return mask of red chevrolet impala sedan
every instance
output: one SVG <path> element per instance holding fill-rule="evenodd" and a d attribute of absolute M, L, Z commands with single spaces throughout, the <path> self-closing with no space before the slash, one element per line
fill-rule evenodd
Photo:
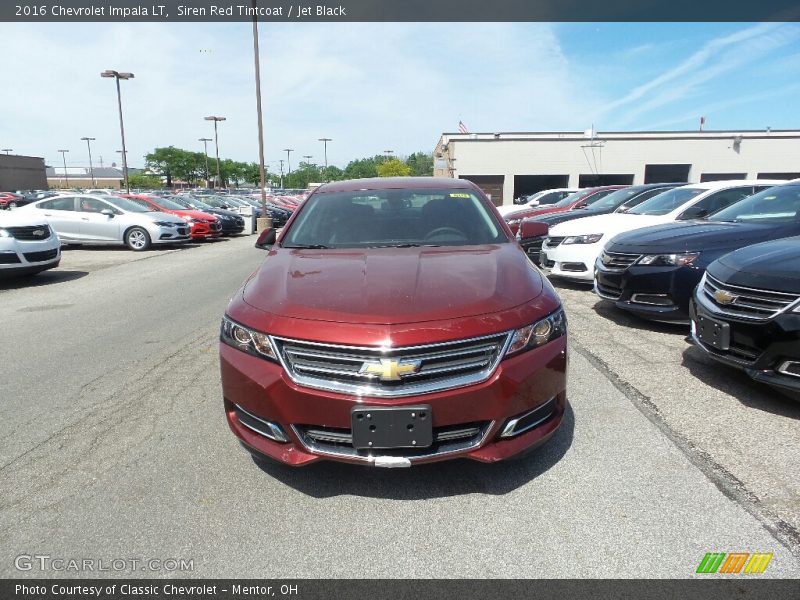
<path fill-rule="evenodd" d="M 309 195 L 276 241 L 274 230 L 265 231 L 256 244 L 269 250 L 263 263 L 231 300 L 221 325 L 220 360 L 225 413 L 231 430 L 252 454 L 297 466 L 328 459 L 390 468 L 460 457 L 486 462 L 500 461 L 541 444 L 558 429 L 566 407 L 567 323 L 557 294 L 526 256 L 486 196 L 470 181 L 428 178 L 391 178 L 328 183 Z"/>

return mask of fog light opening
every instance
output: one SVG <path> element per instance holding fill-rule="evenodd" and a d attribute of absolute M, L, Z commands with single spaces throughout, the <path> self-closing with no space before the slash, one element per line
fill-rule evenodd
<path fill-rule="evenodd" d="M 256 416 L 242 408 L 240 405 L 234 405 L 237 417 L 240 423 L 245 427 L 273 441 L 280 443 L 285 443 L 289 442 L 289 438 L 279 425 Z"/>
<path fill-rule="evenodd" d="M 538 426 L 550 418 L 555 413 L 557 397 L 553 397 L 533 410 L 523 413 L 508 420 L 500 433 L 500 438 L 511 438 L 526 432 Z"/>
<path fill-rule="evenodd" d="M 785 361 L 776 369 L 778 373 L 790 376 L 800 378 L 800 361 Z"/>
<path fill-rule="evenodd" d="M 634 303 L 658 306 L 674 306 L 674 303 L 668 294 L 633 294 L 631 298 L 631 302 Z"/>

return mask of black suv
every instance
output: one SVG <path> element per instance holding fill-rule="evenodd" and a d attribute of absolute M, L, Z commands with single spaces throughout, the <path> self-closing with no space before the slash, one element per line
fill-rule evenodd
<path fill-rule="evenodd" d="M 695 292 L 690 308 L 692 320 L 691 340 L 710 357 L 722 363 L 742 369 L 755 380 L 777 388 L 800 393 L 800 237 L 791 237 L 746 247 L 728 254 L 711 263 Z"/>

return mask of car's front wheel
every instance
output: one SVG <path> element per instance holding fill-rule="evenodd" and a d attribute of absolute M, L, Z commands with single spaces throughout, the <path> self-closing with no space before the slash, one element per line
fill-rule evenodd
<path fill-rule="evenodd" d="M 12 201 L 8 203 L 8 208 L 11 209 L 16 208 L 18 205 L 16 201 Z"/>
<path fill-rule="evenodd" d="M 151 244 L 151 239 L 149 233 L 144 229 L 140 227 L 133 227 L 126 232 L 125 237 L 125 243 L 128 248 L 134 251 L 143 251 L 148 249 Z"/>

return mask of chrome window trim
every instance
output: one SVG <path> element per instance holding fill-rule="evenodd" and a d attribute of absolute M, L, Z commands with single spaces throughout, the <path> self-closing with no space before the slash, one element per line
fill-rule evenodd
<path fill-rule="evenodd" d="M 481 383 L 489 379 L 494 373 L 506 354 L 512 340 L 514 331 L 506 331 L 488 335 L 415 346 L 379 347 L 353 346 L 323 343 L 273 336 L 269 336 L 281 365 L 293 383 L 306 387 L 358 397 L 397 398 L 434 393 Z M 480 371 L 435 382 L 409 383 L 398 389 L 376 387 L 368 381 L 358 384 L 333 380 L 296 373 L 285 357 L 284 343 L 293 343 L 337 350 L 354 350 L 386 355 L 397 351 L 407 352 L 458 344 L 474 342 L 486 339 L 499 338 L 505 336 L 495 360 Z"/>
<path fill-rule="evenodd" d="M 470 451 L 484 445 L 495 425 L 495 421 L 490 421 L 485 427 L 483 434 L 476 441 L 469 443 L 453 444 L 455 447 L 442 452 L 434 452 L 406 457 L 396 457 L 377 454 L 364 456 L 359 454 L 355 448 L 342 449 L 337 451 L 326 449 L 312 442 L 307 442 L 302 434 L 295 425 L 290 425 L 292 431 L 299 442 L 304 449 L 316 455 L 338 458 L 348 458 L 367 463 L 378 463 L 382 459 L 388 459 L 392 461 L 413 463 L 430 458 L 446 456 Z M 376 466 L 386 466 L 384 465 L 376 464 Z"/>

